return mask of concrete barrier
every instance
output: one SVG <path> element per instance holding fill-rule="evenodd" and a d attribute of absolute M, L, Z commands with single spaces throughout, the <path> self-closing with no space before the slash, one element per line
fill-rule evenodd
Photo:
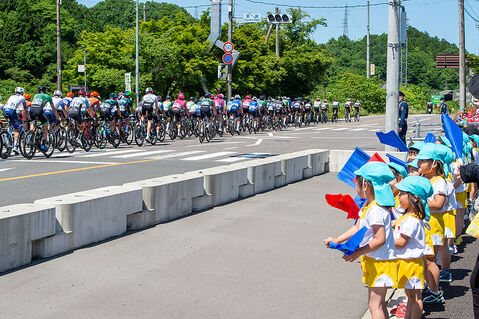
<path fill-rule="evenodd" d="M 190 213 L 207 209 L 259 193 L 265 192 L 325 172 L 330 151 L 313 149 L 299 152 L 179 174 L 161 177 L 125 184 L 121 186 L 113 186 L 38 200 L 34 204 L 18 205 L 0 208 L 0 229 L 4 240 L 0 256 L 0 271 L 17 267 L 30 262 L 32 256 L 47 257 L 66 252 L 122 234 L 129 230 L 136 230 L 190 215 Z M 337 151 L 336 160 L 348 156 Z"/>
<path fill-rule="evenodd" d="M 56 218 L 57 220 L 55 232 L 53 236 L 45 238 L 38 244 L 37 251 L 40 257 L 48 257 L 123 234 L 126 230 L 127 220 L 127 215 L 142 211 L 141 198 L 141 189 L 126 188 L 121 186 L 113 186 L 38 200 L 35 203 L 53 206 L 56 208 Z"/>
<path fill-rule="evenodd" d="M 55 207 L 51 205 L 23 204 L 17 204 L 0 208 L 0 271 L 5 271 L 31 263 L 32 257 L 36 255 L 36 243 L 42 239 L 55 233 Z"/>

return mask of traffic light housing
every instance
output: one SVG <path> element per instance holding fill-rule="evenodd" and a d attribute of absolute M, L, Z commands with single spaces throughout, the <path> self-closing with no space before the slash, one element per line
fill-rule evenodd
<path fill-rule="evenodd" d="M 278 14 L 280 13 L 273 14 L 271 13 L 270 15 L 269 13 L 267 18 L 269 23 L 274 24 L 289 24 L 293 22 L 292 16 L 287 14 Z"/>

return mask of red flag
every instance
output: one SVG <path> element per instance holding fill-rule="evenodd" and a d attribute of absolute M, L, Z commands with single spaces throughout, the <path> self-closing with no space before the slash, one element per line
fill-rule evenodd
<path fill-rule="evenodd" d="M 360 209 L 351 196 L 349 195 L 335 194 L 337 195 L 330 194 L 326 194 L 325 196 L 327 203 L 333 207 L 334 207 L 344 211 L 348 213 L 347 218 L 348 219 L 359 219 L 359 214 Z"/>
<path fill-rule="evenodd" d="M 387 164 L 381 156 L 376 152 L 375 154 L 374 152 L 374 154 L 368 162 L 377 161 L 382 162 L 386 164 Z"/>

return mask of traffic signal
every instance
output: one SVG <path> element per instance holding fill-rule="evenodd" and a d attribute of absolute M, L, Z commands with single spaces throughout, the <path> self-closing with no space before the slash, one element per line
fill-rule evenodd
<path fill-rule="evenodd" d="M 269 14 L 267 18 L 268 18 L 268 22 L 272 24 L 289 24 L 293 22 L 292 17 L 291 15 L 285 14 L 281 14 L 275 13 L 277 14 Z"/>

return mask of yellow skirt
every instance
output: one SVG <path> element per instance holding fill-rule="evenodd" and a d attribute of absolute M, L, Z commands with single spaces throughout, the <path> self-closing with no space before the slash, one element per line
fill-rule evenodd
<path fill-rule="evenodd" d="M 431 213 L 430 215 L 430 219 L 429 223 L 431 227 L 430 231 L 434 247 L 435 246 L 442 246 L 443 242 L 444 234 L 444 224 L 443 213 Z"/>
<path fill-rule="evenodd" d="M 458 210 L 460 208 L 467 208 L 467 192 L 463 192 L 459 193 L 456 193 L 456 198 L 457 206 Z"/>
<path fill-rule="evenodd" d="M 425 236 L 426 244 L 425 253 L 424 251 L 425 256 L 429 256 L 430 257 L 435 255 L 434 251 L 433 240 L 432 242 L 431 232 L 429 228 L 425 226 Z"/>
<path fill-rule="evenodd" d="M 361 266 L 363 271 L 363 275 L 362 280 L 367 286 L 371 288 L 376 287 L 390 287 L 397 288 L 397 284 L 398 274 L 396 260 L 376 260 L 367 256 L 363 256 L 361 259 Z"/>
<path fill-rule="evenodd" d="M 397 259 L 398 283 L 398 288 L 403 289 L 424 289 L 424 262 L 423 258 L 416 258 L 412 259 Z"/>
<path fill-rule="evenodd" d="M 455 220 L 456 212 L 455 210 L 453 211 L 447 211 L 443 213 L 444 229 L 444 238 L 455 238 L 456 229 L 455 224 Z"/>

